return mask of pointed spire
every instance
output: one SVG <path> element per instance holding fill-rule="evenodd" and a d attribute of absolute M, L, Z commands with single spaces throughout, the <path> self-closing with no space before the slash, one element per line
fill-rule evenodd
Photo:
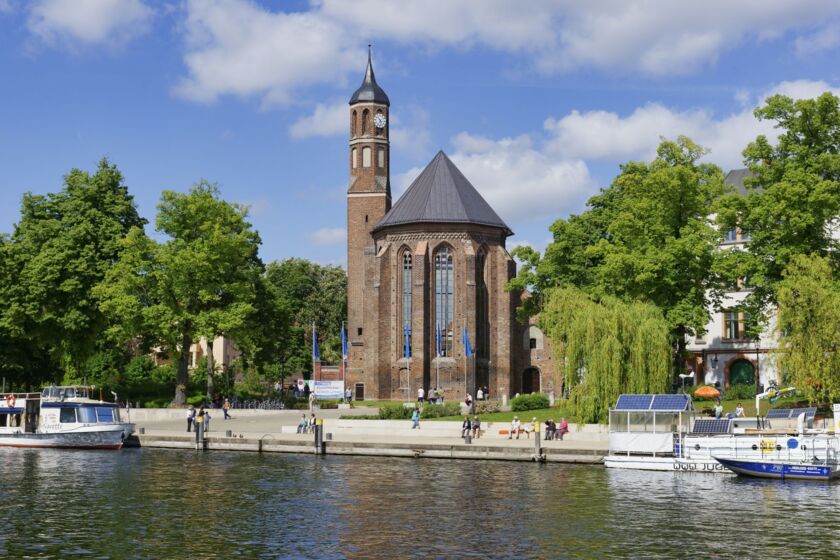
<path fill-rule="evenodd" d="M 372 65 L 371 45 L 368 43 L 368 60 L 364 78 L 361 85 L 352 96 L 349 103 L 351 105 L 361 102 L 375 102 L 384 104 L 389 107 L 390 103 L 387 95 L 377 83 Z"/>

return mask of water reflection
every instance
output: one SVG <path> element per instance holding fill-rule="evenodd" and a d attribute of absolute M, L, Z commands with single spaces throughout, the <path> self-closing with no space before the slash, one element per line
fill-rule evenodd
<path fill-rule="evenodd" d="M 597 467 L 517 463 L 219 453 L 156 450 L 103 452 L 0 449 L 0 479 L 2 483 L 0 549 L 1 557 L 193 558 L 375 558 L 420 557 L 500 558 L 680 557 L 697 554 L 704 557 L 749 558 L 768 555 L 794 557 L 829 554 L 840 545 L 840 534 L 833 530 L 833 514 L 839 486 L 828 484 L 745 480 L 726 476 L 605 470 Z"/>

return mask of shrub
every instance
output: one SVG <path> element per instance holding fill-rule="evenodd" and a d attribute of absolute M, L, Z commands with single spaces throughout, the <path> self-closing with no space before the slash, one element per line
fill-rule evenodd
<path fill-rule="evenodd" d="M 476 403 L 476 413 L 481 414 L 495 413 L 500 411 L 500 405 L 498 401 L 480 401 Z"/>
<path fill-rule="evenodd" d="M 756 394 L 756 385 L 738 384 L 730 386 L 730 387 L 724 391 L 723 397 L 728 400 L 747 400 L 754 399 Z"/>
<path fill-rule="evenodd" d="M 547 396 L 540 393 L 532 394 L 521 395 L 512 399 L 511 402 L 511 409 L 515 412 L 540 409 L 549 408 L 549 400 Z"/>
<path fill-rule="evenodd" d="M 379 419 L 410 419 L 414 409 L 413 407 L 407 407 L 400 403 L 389 403 L 379 408 Z"/>
<path fill-rule="evenodd" d="M 422 418 L 436 418 L 460 415 L 460 403 L 456 402 L 447 402 L 443 404 L 426 404 L 422 406 Z"/>

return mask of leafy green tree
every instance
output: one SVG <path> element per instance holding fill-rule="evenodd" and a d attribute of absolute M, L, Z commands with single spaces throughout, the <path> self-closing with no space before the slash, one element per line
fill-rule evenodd
<path fill-rule="evenodd" d="M 531 291 L 533 297 L 526 299 L 523 314 L 533 315 L 542 308 L 545 291 L 554 287 L 574 286 L 583 290 L 597 300 L 611 296 L 630 302 L 648 302 L 660 308 L 670 328 L 676 371 L 683 371 L 686 334 L 702 334 L 708 321 L 708 307 L 720 298 L 720 284 L 712 272 L 719 235 L 711 221 L 714 203 L 724 192 L 724 175 L 717 166 L 697 162 L 707 152 L 687 138 L 681 137 L 676 141 L 663 141 L 658 148 L 656 158 L 651 162 L 632 162 L 625 164 L 611 186 L 589 200 L 584 213 L 554 223 L 551 227 L 553 239 L 542 258 L 530 248 L 519 248 L 513 254 L 523 262 L 519 275 L 510 284 L 510 289 Z"/>
<path fill-rule="evenodd" d="M 777 286 L 789 264 L 799 255 L 820 255 L 828 259 L 831 267 L 836 271 L 840 262 L 838 239 L 840 208 L 840 99 L 828 92 L 814 99 L 795 100 L 781 95 L 770 96 L 755 112 L 757 119 L 774 121 L 781 134 L 775 146 L 763 135 L 747 146 L 743 153 L 752 177 L 745 180 L 748 196 L 727 196 L 719 207 L 719 219 L 723 230 L 730 230 L 738 226 L 750 239 L 747 249 L 728 253 L 726 267 L 733 274 L 748 278 L 753 291 L 745 303 L 749 313 L 764 319 L 777 300 Z"/>
<path fill-rule="evenodd" d="M 792 383 L 805 394 L 810 402 L 822 402 L 826 393 L 835 398 L 840 395 L 840 306 L 840 281 L 828 257 L 798 255 L 792 257 L 777 287 L 778 311 L 778 324 L 781 335 L 776 356 L 780 367 Z"/>
<path fill-rule="evenodd" d="M 558 375 L 570 390 L 571 403 L 575 416 L 582 422 L 607 422 L 608 408 L 622 392 L 649 393 L 662 393 L 668 388 L 670 376 L 670 326 L 656 306 L 644 303 L 626 303 L 610 295 L 597 301 L 577 288 L 550 288 L 545 294 L 545 302 L 538 323 L 552 340 L 555 364 L 559 365 Z"/>
<path fill-rule="evenodd" d="M 112 376 L 114 367 L 104 369 L 110 373 L 103 373 L 101 359 L 92 359 L 98 354 L 124 362 L 126 351 L 119 351 L 115 357 L 113 349 L 104 347 L 100 335 L 109 324 L 91 290 L 102 281 L 112 263 L 118 260 L 121 252 L 121 241 L 132 228 L 142 228 L 144 224 L 116 166 L 103 159 L 94 174 L 74 168 L 64 178 L 64 187 L 60 192 L 43 195 L 24 194 L 22 202 L 21 217 L 12 234 L 2 243 L 2 275 L 0 281 L 0 333 L 14 349 L 5 354 L 42 354 L 49 359 L 49 365 L 44 363 L 45 358 L 25 359 L 15 365 L 33 376 L 25 382 L 35 384 L 45 380 L 60 380 L 61 374 L 75 380 L 89 375 L 95 380 L 101 375 Z"/>
<path fill-rule="evenodd" d="M 290 361 L 291 371 L 298 369 L 308 372 L 311 368 L 311 331 L 313 323 L 319 332 L 319 347 L 323 362 L 338 362 L 341 358 L 340 328 L 342 322 L 346 320 L 346 273 L 342 268 L 335 266 L 323 266 L 304 259 L 291 258 L 283 261 L 270 263 L 266 268 L 266 281 L 277 290 L 278 296 L 287 304 L 294 327 L 290 334 L 290 343 L 285 354 Z"/>
<path fill-rule="evenodd" d="M 202 181 L 185 194 L 169 191 L 163 193 L 156 222 L 157 230 L 168 238 L 163 243 L 152 240 L 140 229 L 133 229 L 123 242 L 123 253 L 96 291 L 102 302 L 102 308 L 109 316 L 120 319 L 109 332 L 118 340 L 127 340 L 139 336 L 145 336 L 146 346 L 155 345 L 172 352 L 178 357 L 174 405 L 185 404 L 190 345 L 203 335 L 210 342 L 215 335 L 233 333 L 244 328 L 254 311 L 255 286 L 262 268 L 257 252 L 260 238 L 247 221 L 247 208 L 221 200 L 216 186 Z M 212 392 L 212 375 L 208 375 L 208 393 Z M 212 342 L 208 353 L 212 357 Z"/>

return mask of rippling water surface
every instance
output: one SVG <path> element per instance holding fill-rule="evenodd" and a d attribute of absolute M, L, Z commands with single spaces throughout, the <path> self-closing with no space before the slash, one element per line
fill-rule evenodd
<path fill-rule="evenodd" d="M 291 455 L 149 450 L 106 452 L 0 449 L 0 558 L 82 558 L 594 558 L 767 558 L 837 557 L 840 541 L 837 525 L 840 484 L 760 481 L 713 475 L 619 471 L 594 467 L 514 463 Z"/>

